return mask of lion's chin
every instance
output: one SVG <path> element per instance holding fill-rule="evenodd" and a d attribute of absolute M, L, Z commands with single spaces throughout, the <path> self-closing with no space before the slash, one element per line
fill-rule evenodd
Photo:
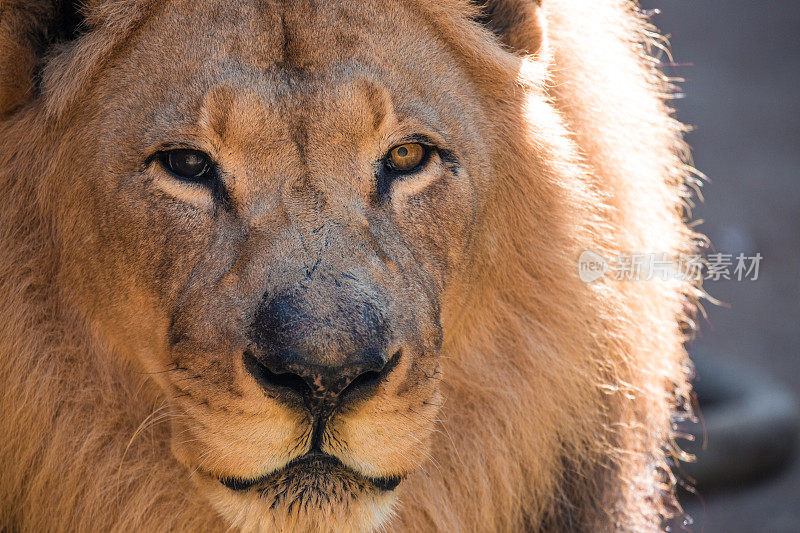
<path fill-rule="evenodd" d="M 302 531 L 325 531 L 330 530 L 369 531 L 386 522 L 391 515 L 396 497 L 393 492 L 403 478 L 368 478 L 345 466 L 335 457 L 325 454 L 308 454 L 293 461 L 275 473 L 253 480 L 230 478 L 215 481 L 212 489 L 211 499 L 217 509 L 235 526 L 244 530 L 265 531 L 278 528 Z"/>
<path fill-rule="evenodd" d="M 222 484 L 234 491 L 256 491 L 268 501 L 274 493 L 276 500 L 297 494 L 300 499 L 317 498 L 329 500 L 339 495 L 356 494 L 373 491 L 393 491 L 403 479 L 399 476 L 378 478 L 364 476 L 347 467 L 336 457 L 322 453 L 310 453 L 293 460 L 277 472 L 255 479 L 225 478 L 220 479 Z"/>

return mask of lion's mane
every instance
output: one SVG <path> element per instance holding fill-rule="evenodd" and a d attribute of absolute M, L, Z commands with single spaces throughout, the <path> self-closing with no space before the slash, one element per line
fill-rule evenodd
<path fill-rule="evenodd" d="M 485 231 L 475 246 L 471 277 L 445 337 L 443 369 L 445 400 L 430 463 L 402 485 L 395 523 L 411 531 L 576 530 L 654 530 L 676 509 L 668 460 L 676 454 L 671 418 L 686 406 L 690 368 L 683 346 L 699 289 L 689 281 L 616 281 L 611 276 L 589 285 L 577 279 L 577 259 L 584 249 L 608 258 L 628 252 L 692 253 L 696 237 L 684 222 L 691 172 L 681 124 L 673 118 L 668 103 L 671 88 L 650 52 L 662 50 L 664 43 L 629 0 L 542 0 L 540 29 L 515 38 L 530 46 L 542 39 L 536 62 L 487 50 L 486 43 L 470 37 L 462 2 L 418 2 L 418 13 L 448 44 L 480 83 L 481 97 L 494 102 L 491 132 L 497 185 L 481 216 Z M 46 184 L 59 176 L 59 162 L 69 158 L 57 141 L 71 130 L 56 93 L 43 113 L 21 112 L 0 121 L 0 296 L 0 530 L 133 530 L 139 528 L 202 530 L 223 526 L 170 454 L 166 408 L 149 377 L 107 355 L 109 349 L 65 296 L 62 255 L 57 203 L 75 199 L 50 197 Z M 0 74 L 34 67 L 18 49 L 8 25 L 24 23 L 2 17 L 10 2 L 0 0 Z M 136 19 L 137 9 L 110 1 L 94 15 L 101 31 L 111 36 Z M 52 79 L 90 57 L 111 53 L 108 46 L 85 46 L 56 59 L 43 75 Z M 5 84 L 0 89 L 0 115 L 15 107 L 29 87 Z M 63 82 L 75 84 L 93 74 L 85 69 Z"/>

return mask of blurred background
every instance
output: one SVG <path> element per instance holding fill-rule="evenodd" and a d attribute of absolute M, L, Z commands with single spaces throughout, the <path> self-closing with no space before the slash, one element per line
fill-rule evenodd
<path fill-rule="evenodd" d="M 725 303 L 725 307 L 704 303 L 709 318 L 700 320 L 700 333 L 689 349 L 698 362 L 697 387 L 703 414 L 708 413 L 707 449 L 718 455 L 704 460 L 701 452 L 697 472 L 704 480 L 696 494 L 684 493 L 681 501 L 695 522 L 687 529 L 706 533 L 771 532 L 800 532 L 800 473 L 791 400 L 800 396 L 800 2 L 796 0 L 642 0 L 642 8 L 660 10 L 651 19 L 670 39 L 674 63 L 666 72 L 682 79 L 683 98 L 675 102 L 680 120 L 696 128 L 687 138 L 694 149 L 695 166 L 710 178 L 703 190 L 705 202 L 697 205 L 694 218 L 705 220 L 700 227 L 718 252 L 763 255 L 758 281 L 707 281 L 704 286 L 711 295 Z M 742 412 L 747 428 L 727 427 Z M 727 477 L 714 469 L 732 460 L 722 472 L 732 473 Z"/>

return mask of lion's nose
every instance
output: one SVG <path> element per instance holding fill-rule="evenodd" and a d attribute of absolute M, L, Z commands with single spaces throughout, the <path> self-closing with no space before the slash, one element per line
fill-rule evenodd
<path fill-rule="evenodd" d="M 337 304 L 329 307 L 311 304 L 306 294 L 284 294 L 263 302 L 256 311 L 250 333 L 253 348 L 244 354 L 245 366 L 263 388 L 273 391 L 294 392 L 302 398 L 307 406 L 313 409 L 322 404 L 335 404 L 343 395 L 377 389 L 376 385 L 387 376 L 401 355 L 399 351 L 390 357 L 386 349 L 390 344 L 388 326 L 378 301 L 366 301 L 362 298 L 354 298 L 348 293 L 341 292 L 328 297 Z"/>
<path fill-rule="evenodd" d="M 298 394 L 305 402 L 315 405 L 324 402 L 334 401 L 345 395 L 367 394 L 389 374 L 399 358 L 399 352 L 389 360 L 375 352 L 365 354 L 356 361 L 350 361 L 340 366 L 326 366 L 310 363 L 297 353 L 285 353 L 275 356 L 257 356 L 249 349 L 244 356 L 245 367 L 263 388 L 273 391 L 284 389 Z"/>

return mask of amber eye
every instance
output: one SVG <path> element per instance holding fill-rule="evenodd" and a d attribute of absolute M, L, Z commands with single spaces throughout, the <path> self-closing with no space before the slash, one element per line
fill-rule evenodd
<path fill-rule="evenodd" d="M 423 163 L 426 155 L 426 147 L 417 143 L 406 143 L 390 149 L 387 162 L 391 169 L 400 172 L 409 172 L 414 170 Z"/>
<path fill-rule="evenodd" d="M 203 181 L 210 177 L 212 170 L 212 165 L 209 156 L 200 151 L 189 149 L 175 149 L 161 152 L 159 158 L 162 165 L 167 170 L 178 178 L 189 181 Z"/>

